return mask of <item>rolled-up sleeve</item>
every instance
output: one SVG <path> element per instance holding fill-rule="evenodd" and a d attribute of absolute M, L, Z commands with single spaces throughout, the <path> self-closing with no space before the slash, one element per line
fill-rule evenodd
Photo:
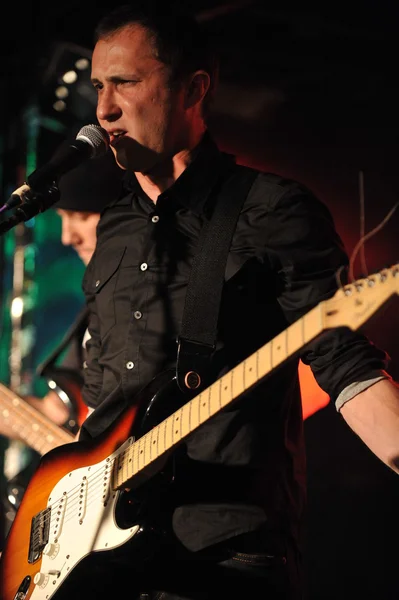
<path fill-rule="evenodd" d="M 294 186 L 279 198 L 269 216 L 270 229 L 267 237 L 268 259 L 277 275 L 279 283 L 279 292 L 278 301 L 288 322 L 292 323 L 300 318 L 322 301 L 334 295 L 340 285 L 346 283 L 348 258 L 341 240 L 336 231 L 332 216 L 328 208 L 310 192 L 300 186 Z M 303 348 L 300 356 L 303 362 L 310 366 L 317 382 L 333 401 L 338 400 L 341 406 L 357 388 L 351 387 L 384 376 L 384 371 L 387 367 L 388 357 L 386 353 L 378 348 L 362 333 L 345 327 L 341 327 L 326 331 Z"/>

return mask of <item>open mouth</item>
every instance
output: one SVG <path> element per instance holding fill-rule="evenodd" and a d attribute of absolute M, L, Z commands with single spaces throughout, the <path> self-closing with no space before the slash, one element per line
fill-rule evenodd
<path fill-rule="evenodd" d="M 126 132 L 113 132 L 109 134 L 110 140 L 110 144 L 114 146 L 119 142 L 122 137 L 124 137 L 125 133 Z"/>

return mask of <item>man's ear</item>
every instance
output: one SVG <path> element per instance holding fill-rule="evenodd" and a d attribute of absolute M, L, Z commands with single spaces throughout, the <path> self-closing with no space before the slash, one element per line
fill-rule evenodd
<path fill-rule="evenodd" d="M 210 87 L 210 78 L 209 74 L 205 71 L 199 70 L 192 74 L 192 75 L 187 88 L 186 98 L 186 102 L 185 106 L 187 110 L 202 102 Z"/>

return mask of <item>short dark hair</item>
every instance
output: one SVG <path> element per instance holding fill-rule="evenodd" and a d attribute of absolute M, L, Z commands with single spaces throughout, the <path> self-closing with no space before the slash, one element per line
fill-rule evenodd
<path fill-rule="evenodd" d="M 141 0 L 130 4 L 119 6 L 104 16 L 98 23 L 94 33 L 94 43 L 107 38 L 127 26 L 137 24 L 148 30 L 153 37 L 157 58 L 163 63 L 171 67 L 172 81 L 177 82 L 196 70 L 205 70 L 210 76 L 210 88 L 203 102 L 203 116 L 207 115 L 213 98 L 218 76 L 218 59 L 214 48 L 209 38 L 191 13 L 179 6 L 166 0 Z"/>

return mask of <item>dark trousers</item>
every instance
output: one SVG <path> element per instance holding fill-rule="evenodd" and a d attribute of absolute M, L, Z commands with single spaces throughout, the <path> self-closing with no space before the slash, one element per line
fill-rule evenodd
<path fill-rule="evenodd" d="M 239 546 L 238 541 L 230 546 L 225 544 L 218 549 L 214 549 L 201 553 L 191 554 L 184 551 L 179 552 L 179 556 L 159 557 L 143 573 L 143 581 L 148 580 L 147 588 L 142 586 L 143 592 L 137 596 L 137 600 L 253 600 L 260 598 L 267 600 L 302 600 L 299 560 L 293 548 L 287 547 L 281 552 L 237 551 L 235 547 Z M 157 586 L 158 580 L 161 585 Z"/>
<path fill-rule="evenodd" d="M 131 600 L 253 600 L 259 598 L 266 600 L 303 600 L 298 554 L 293 545 L 285 542 L 273 543 L 268 547 L 263 543 L 262 551 L 253 546 L 251 534 L 247 534 L 199 552 L 190 552 L 177 541 L 173 543 L 160 543 L 155 553 L 146 558 L 144 551 L 136 556 L 126 557 L 122 560 L 107 560 L 90 572 L 84 568 L 72 589 L 65 588 L 57 600 L 85 600 L 92 597 L 98 600 L 114 600 L 119 597 Z"/>

